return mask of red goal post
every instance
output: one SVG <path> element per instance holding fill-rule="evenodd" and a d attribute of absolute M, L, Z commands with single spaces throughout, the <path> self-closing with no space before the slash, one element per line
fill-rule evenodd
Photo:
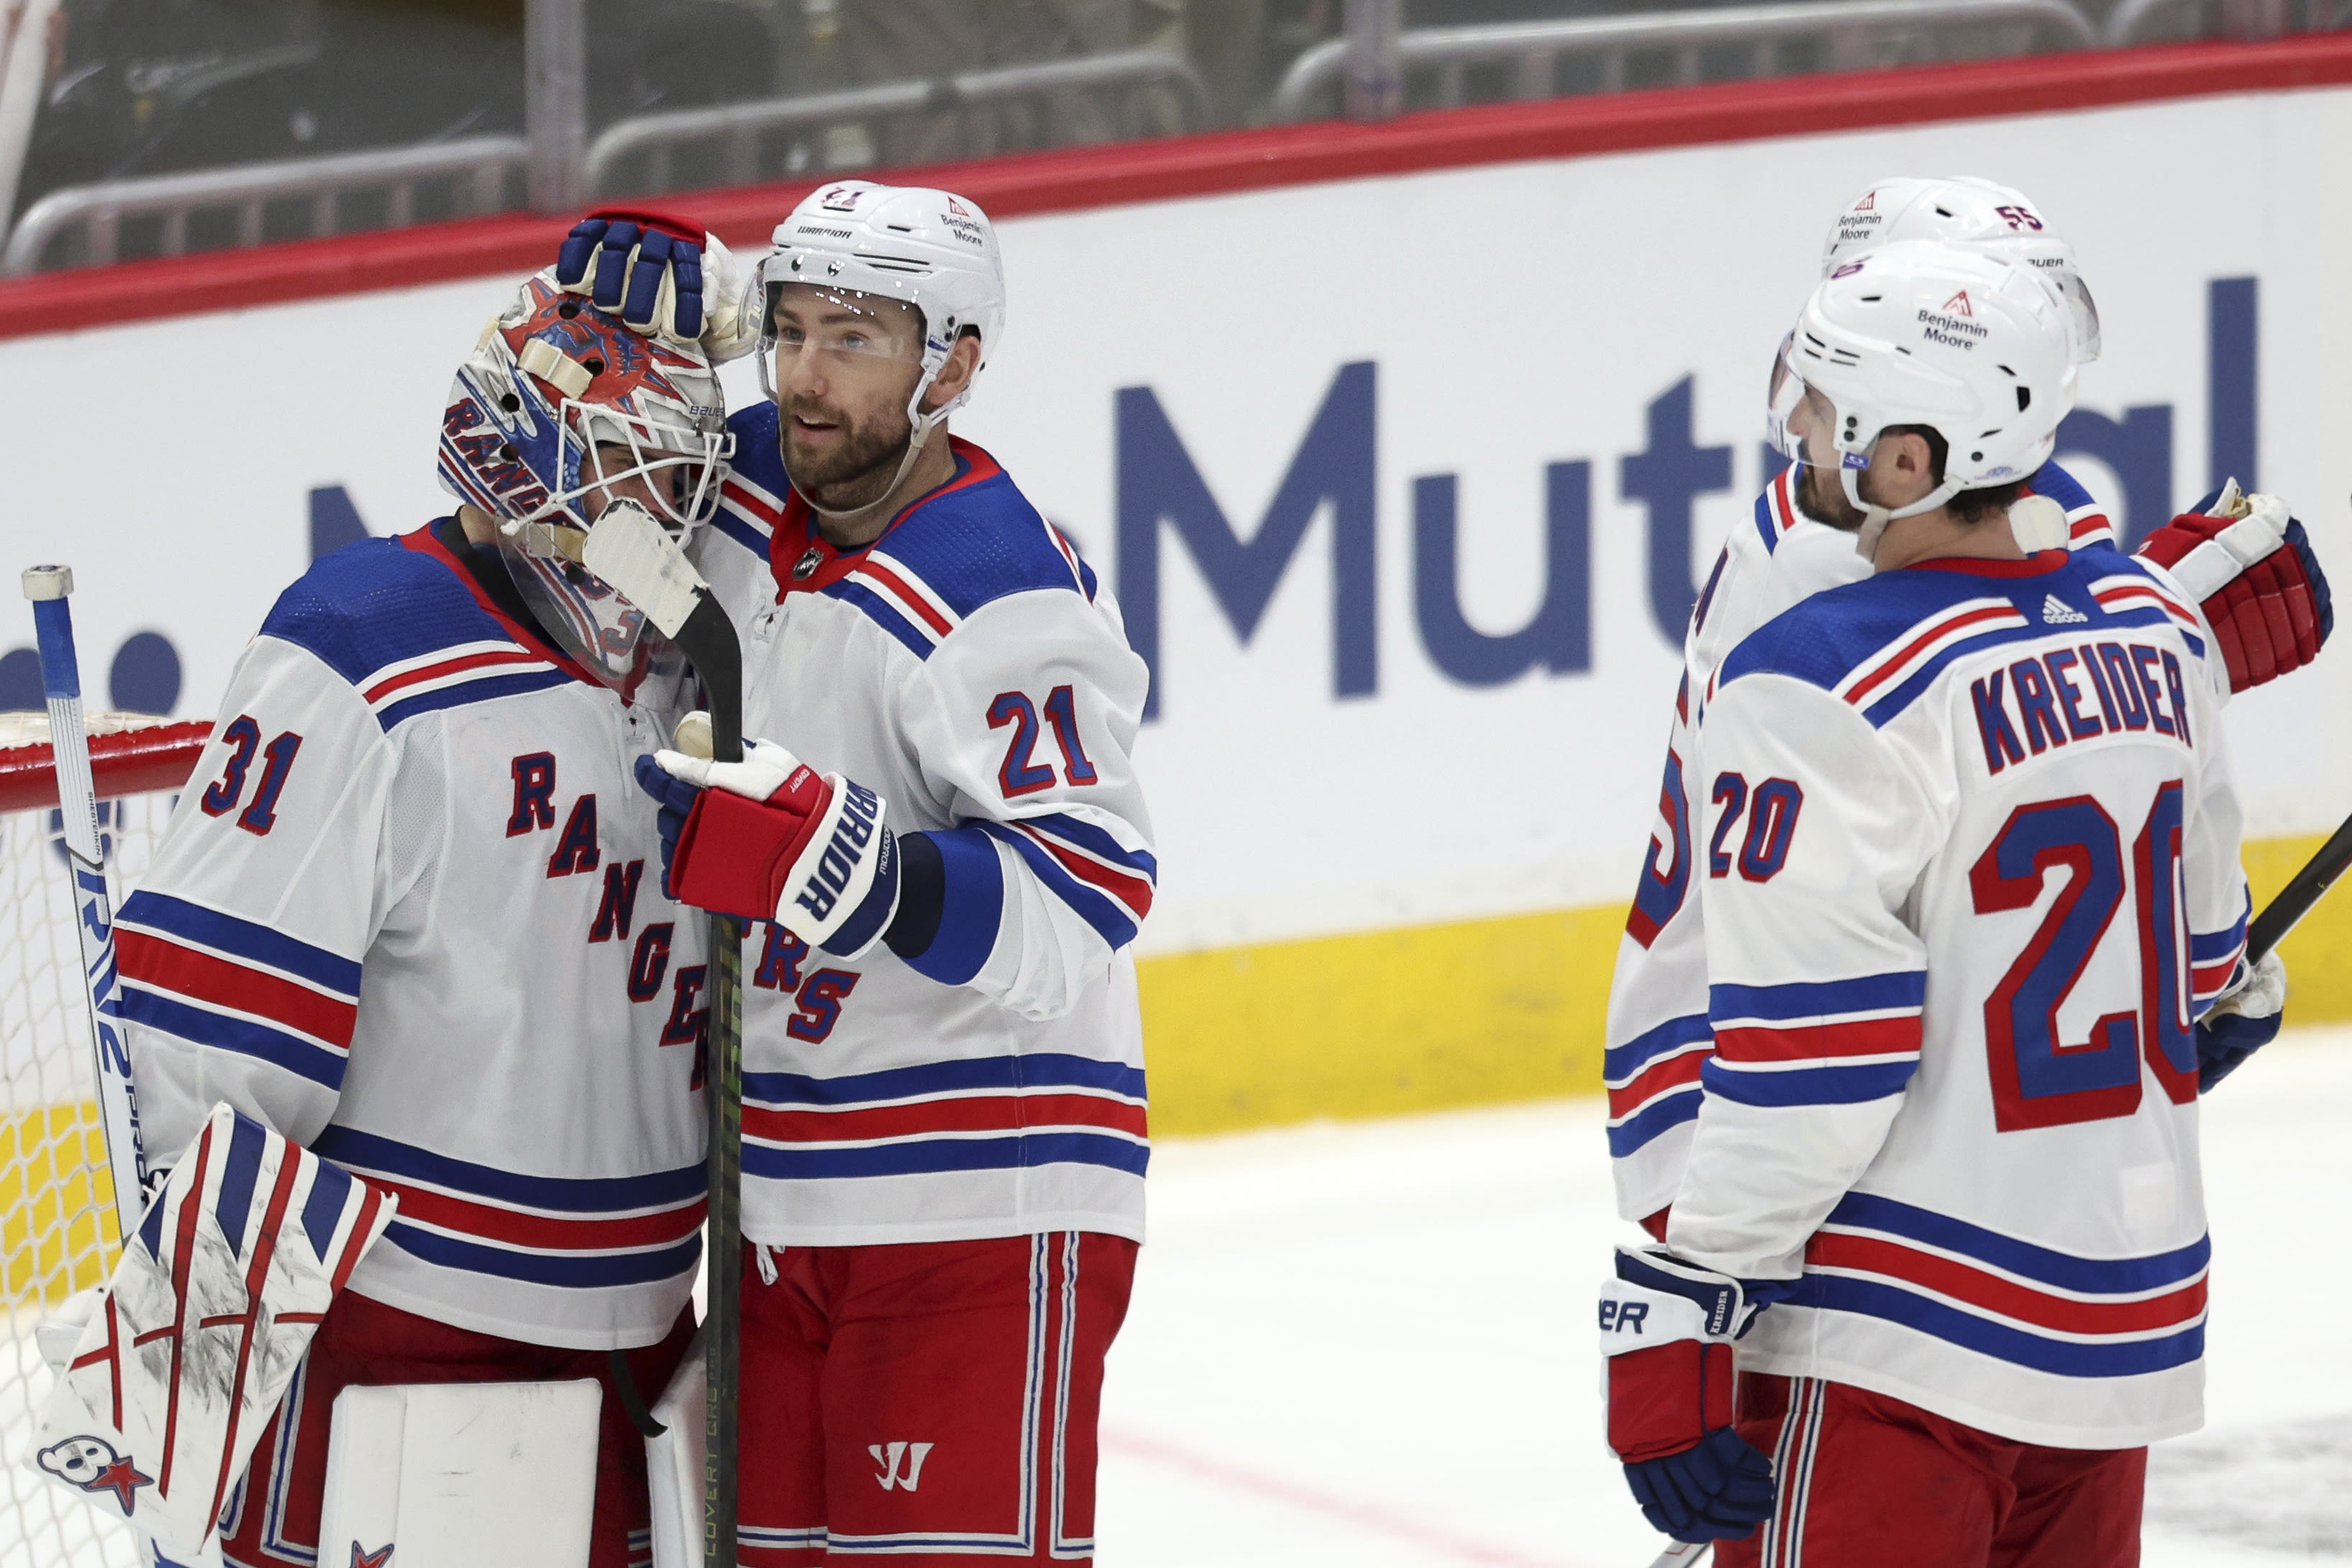
<path fill-rule="evenodd" d="M 0 1563 L 10 1568 L 128 1568 L 139 1560 L 129 1531 L 24 1468 L 26 1447 L 52 1380 L 34 1346 L 33 1327 L 66 1295 L 103 1279 L 116 1253 L 114 1206 L 94 1092 L 88 1014 L 57 814 L 58 790 L 46 712 L 0 712 Z M 210 736 L 211 723 L 96 713 L 86 718 L 110 878 L 117 903 L 141 875 Z"/>

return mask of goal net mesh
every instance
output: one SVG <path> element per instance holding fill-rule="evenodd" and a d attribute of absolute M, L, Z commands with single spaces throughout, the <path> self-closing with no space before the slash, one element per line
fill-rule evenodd
<path fill-rule="evenodd" d="M 35 1345 L 34 1327 L 73 1290 L 103 1282 L 119 1247 L 113 1194 L 96 1103 L 90 1034 L 44 714 L 0 713 L 0 1564 L 18 1568 L 131 1568 L 139 1558 L 130 1530 L 26 1468 L 34 1427 L 53 1381 Z M 89 720 L 101 802 L 101 828 L 115 904 L 143 873 L 209 726 L 102 714 Z"/>

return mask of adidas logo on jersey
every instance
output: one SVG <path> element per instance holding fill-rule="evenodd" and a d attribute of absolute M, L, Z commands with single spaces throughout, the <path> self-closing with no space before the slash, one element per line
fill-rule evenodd
<path fill-rule="evenodd" d="M 2044 624 L 2053 625 L 2087 623 L 2090 617 L 2084 613 L 2068 605 L 2054 594 L 2047 594 L 2039 616 Z"/>

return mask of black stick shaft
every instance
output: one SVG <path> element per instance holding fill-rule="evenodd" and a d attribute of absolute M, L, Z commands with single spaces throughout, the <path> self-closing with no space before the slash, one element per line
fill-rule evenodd
<path fill-rule="evenodd" d="M 707 1568 L 736 1568 L 739 1485 L 738 1457 L 743 1240 L 740 1223 L 742 1072 L 740 983 L 742 929 L 732 917 L 715 913 L 709 919 L 710 944 L 706 1092 L 709 1103 L 707 1310 L 704 1329 L 706 1385 L 704 1559 Z M 730 619 L 706 589 L 674 639 L 694 666 L 707 700 L 714 762 L 742 760 L 740 646 Z"/>
<path fill-rule="evenodd" d="M 2252 921 L 2250 930 L 2245 962 L 2251 966 L 2271 952 L 2325 895 L 2352 862 L 2352 818 L 2347 818 L 2329 839 Z"/>
<path fill-rule="evenodd" d="M 742 1244 L 740 1223 L 741 1097 L 740 929 L 730 916 L 714 915 L 709 919 L 711 956 L 707 1093 L 710 1099 L 708 1297 L 706 1319 L 705 1563 L 712 1568 L 734 1568 L 737 1562 L 739 1380 L 740 1360 Z"/>

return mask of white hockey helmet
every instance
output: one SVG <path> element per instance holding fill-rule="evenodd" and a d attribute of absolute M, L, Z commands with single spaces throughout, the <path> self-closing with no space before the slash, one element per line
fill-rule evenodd
<path fill-rule="evenodd" d="M 2071 358 L 2072 328 L 2055 295 L 2027 265 L 1977 248 L 1906 240 L 1882 246 L 1838 267 L 1816 287 L 1774 366 L 1767 436 L 1795 462 L 1838 466 L 1845 496 L 1875 524 L 1934 510 L 1961 491 L 2025 479 L 2051 458 L 2059 424 L 2074 405 L 2077 373 Z M 1881 434 L 1897 425 L 1934 429 L 1946 444 L 1944 480 L 1926 497 L 1892 511 L 1863 500 L 1859 485 Z M 1827 401 L 1810 445 L 1790 424 L 1811 390 Z M 1865 525 L 1873 547 L 1876 528 Z"/>
<path fill-rule="evenodd" d="M 969 397 L 969 390 L 928 416 L 919 404 L 966 331 L 978 332 L 982 366 L 1000 342 L 1005 310 L 1002 256 L 992 223 L 976 203 L 940 189 L 887 185 L 854 178 L 827 184 L 805 198 L 772 232 L 771 250 L 754 273 L 752 289 L 762 314 L 761 350 L 763 386 L 773 398 L 774 306 L 781 288 L 795 282 L 899 300 L 916 309 L 923 321 L 921 373 L 908 405 L 908 417 L 922 433 Z"/>
<path fill-rule="evenodd" d="M 2030 266 L 2051 285 L 2067 309 L 2074 336 L 2074 363 L 2079 366 L 2098 359 L 2101 350 L 2101 326 L 2096 303 L 2081 274 L 2075 251 L 2021 191 L 1978 176 L 1895 177 L 1876 182 L 1840 213 L 1824 242 L 1821 271 L 1825 279 L 1840 266 L 1885 244 L 1928 239 L 1978 249 Z"/>

